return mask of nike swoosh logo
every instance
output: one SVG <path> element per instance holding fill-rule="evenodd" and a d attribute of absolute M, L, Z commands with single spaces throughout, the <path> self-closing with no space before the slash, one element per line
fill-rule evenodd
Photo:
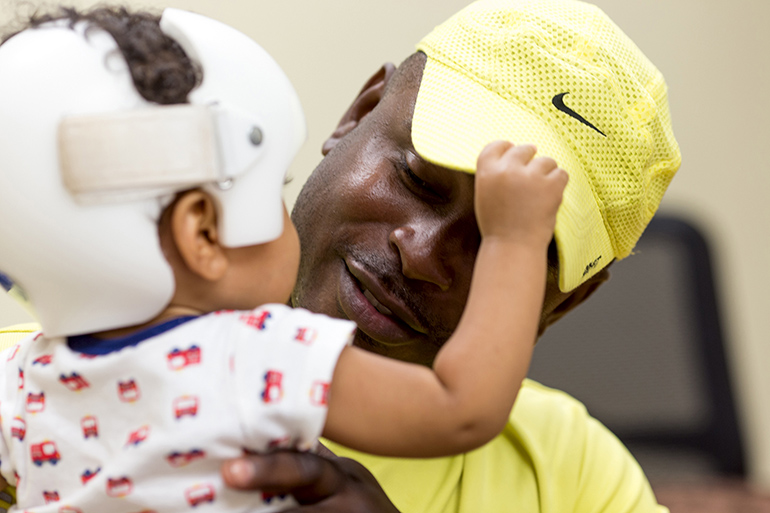
<path fill-rule="evenodd" d="M 570 92 L 564 92 L 557 95 L 553 97 L 552 102 L 555 107 L 560 111 L 572 117 L 587 126 L 591 128 L 603 136 L 606 137 L 604 133 L 591 123 L 584 118 L 579 114 L 565 105 L 563 99 Z"/>

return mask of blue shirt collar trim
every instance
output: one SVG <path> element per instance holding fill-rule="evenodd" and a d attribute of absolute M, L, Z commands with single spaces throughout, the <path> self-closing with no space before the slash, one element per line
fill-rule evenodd
<path fill-rule="evenodd" d="M 108 354 L 118 351 L 127 347 L 135 346 L 147 339 L 152 338 L 192 320 L 198 318 L 195 316 L 183 316 L 144 329 L 124 337 L 111 339 L 100 339 L 96 338 L 91 335 L 83 335 L 68 337 L 67 342 L 70 349 L 77 352 L 89 355 L 99 356 Z"/>

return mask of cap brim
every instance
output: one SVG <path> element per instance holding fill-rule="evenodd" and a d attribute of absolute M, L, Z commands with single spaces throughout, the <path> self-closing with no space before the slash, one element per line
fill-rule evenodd
<path fill-rule="evenodd" d="M 412 140 L 416 151 L 426 160 L 446 168 L 473 173 L 479 153 L 490 142 L 501 139 L 517 144 L 530 143 L 537 145 L 539 155 L 552 157 L 570 176 L 557 217 L 555 236 L 559 257 L 559 286 L 562 291 L 570 291 L 588 279 L 615 258 L 615 254 L 598 204 L 581 162 L 557 131 L 563 125 L 545 107 L 536 105 L 522 105 L 514 98 L 504 98 L 488 89 L 462 72 L 429 57 L 426 62 L 415 106 L 412 124 Z M 543 105 L 550 105 L 550 99 L 543 98 Z M 533 112 L 540 109 L 539 116 Z"/>

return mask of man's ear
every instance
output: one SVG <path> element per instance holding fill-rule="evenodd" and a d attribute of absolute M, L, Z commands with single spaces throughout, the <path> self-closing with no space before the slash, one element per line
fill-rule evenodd
<path fill-rule="evenodd" d="M 538 338 L 542 335 L 548 327 L 562 318 L 568 313 L 588 299 L 604 283 L 610 279 L 610 273 L 607 266 L 590 279 L 569 293 L 565 297 L 551 312 L 547 313 L 541 321 L 538 333 Z"/>
<path fill-rule="evenodd" d="M 206 193 L 197 189 L 182 194 L 175 202 L 172 208 L 170 223 L 171 234 L 179 256 L 184 264 L 191 273 L 209 281 L 216 281 L 224 275 L 228 266 L 228 260 L 220 242 L 218 233 L 216 209 L 213 199 Z"/>
<path fill-rule="evenodd" d="M 322 153 L 325 157 L 337 143 L 346 135 L 357 126 L 360 121 L 377 106 L 383 96 L 386 85 L 391 79 L 396 70 L 395 64 L 389 63 L 385 63 L 375 74 L 370 77 L 356 97 L 339 122 L 335 130 L 331 135 L 324 143 L 322 149 Z"/>

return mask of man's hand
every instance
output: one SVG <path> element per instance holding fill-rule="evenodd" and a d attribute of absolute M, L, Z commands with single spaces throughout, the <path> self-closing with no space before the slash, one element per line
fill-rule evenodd
<path fill-rule="evenodd" d="M 301 505 L 284 513 L 347 513 L 399 513 L 370 472 L 357 462 L 349 459 L 336 457 L 330 451 L 323 449 L 325 456 L 309 453 L 301 453 L 290 451 L 278 451 L 266 454 L 245 456 L 225 462 L 222 468 L 222 474 L 226 485 L 234 489 L 260 491 L 273 494 L 290 494 Z"/>

